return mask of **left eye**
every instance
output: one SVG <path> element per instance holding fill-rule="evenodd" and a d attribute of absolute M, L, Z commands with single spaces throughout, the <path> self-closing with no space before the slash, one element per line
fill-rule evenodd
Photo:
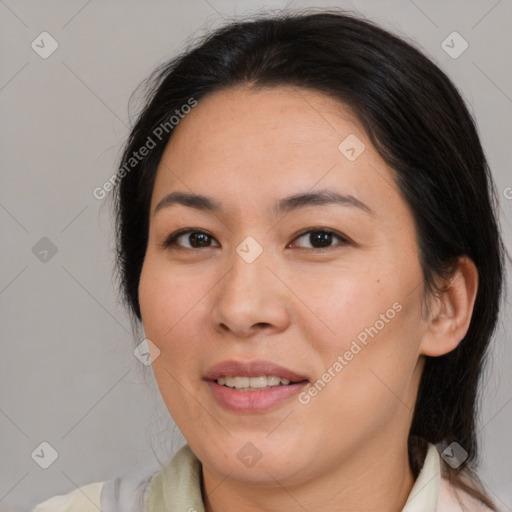
<path fill-rule="evenodd" d="M 327 249 L 333 247 L 332 243 L 334 239 L 338 239 L 341 243 L 337 245 L 346 245 L 350 242 L 346 238 L 337 233 L 330 230 L 322 229 L 315 229 L 307 231 L 295 238 L 295 240 L 299 240 L 304 239 L 311 244 L 313 249 Z M 300 248 L 311 248 L 309 247 L 302 247 Z"/>

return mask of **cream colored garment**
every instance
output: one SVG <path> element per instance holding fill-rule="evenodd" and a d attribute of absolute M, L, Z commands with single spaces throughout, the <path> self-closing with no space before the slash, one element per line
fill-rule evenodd
<path fill-rule="evenodd" d="M 33 512 L 98 512 L 101 508 L 100 496 L 104 483 L 100 482 L 83 486 L 68 494 L 59 496 L 55 496 L 36 506 Z"/>
<path fill-rule="evenodd" d="M 195 512 L 205 512 L 201 497 L 200 476 L 200 463 L 189 447 L 185 444 L 164 468 L 146 481 L 150 484 L 134 486 L 136 497 L 133 493 L 128 506 L 130 510 L 126 508 L 126 497 L 121 496 L 122 492 L 111 492 L 108 487 L 119 489 L 119 479 L 105 483 L 99 482 L 84 486 L 64 496 L 56 496 L 37 506 L 32 512 Z M 413 486 L 402 512 L 484 512 L 490 510 L 467 497 L 465 498 L 466 510 L 462 510 L 449 485 L 440 475 L 441 461 L 436 447 L 431 444 L 428 449 L 424 464 Z M 143 508 L 137 505 L 131 506 L 136 501 L 144 504 Z M 125 503 L 120 509 L 121 502 Z"/>

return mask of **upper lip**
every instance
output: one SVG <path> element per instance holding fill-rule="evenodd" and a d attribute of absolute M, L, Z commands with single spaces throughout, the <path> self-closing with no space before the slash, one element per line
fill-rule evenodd
<path fill-rule="evenodd" d="M 289 369 L 271 362 L 262 360 L 240 361 L 229 360 L 218 363 L 209 369 L 204 378 L 211 381 L 217 380 L 221 377 L 233 377 L 237 376 L 248 377 L 271 376 L 275 376 L 288 379 L 292 382 L 299 382 L 309 379 L 305 376 L 297 373 Z"/>

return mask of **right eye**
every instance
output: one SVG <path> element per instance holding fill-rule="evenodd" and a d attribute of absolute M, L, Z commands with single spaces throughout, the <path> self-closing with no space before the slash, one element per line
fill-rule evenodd
<path fill-rule="evenodd" d="M 204 231 L 186 228 L 171 234 L 162 245 L 166 248 L 173 246 L 176 246 L 180 248 L 191 249 L 211 248 L 212 246 L 208 244 L 215 239 L 208 233 Z M 178 243 L 181 239 L 186 242 Z M 188 243 L 190 245 L 181 245 L 184 243 Z"/>

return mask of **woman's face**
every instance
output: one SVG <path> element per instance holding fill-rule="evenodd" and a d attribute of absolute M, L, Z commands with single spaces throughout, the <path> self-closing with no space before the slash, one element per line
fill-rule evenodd
<path fill-rule="evenodd" d="M 283 87 L 254 90 L 243 88 L 217 92 L 201 100 L 178 124 L 159 165 L 151 203 L 149 240 L 140 280 L 139 295 L 145 335 L 161 350 L 152 367 L 166 407 L 207 471 L 245 481 L 301 483 L 350 461 L 363 469 L 388 451 L 405 448 L 422 365 L 421 342 L 426 328 L 422 316 L 423 284 L 412 214 L 395 185 L 393 174 L 375 150 L 356 118 L 339 103 L 317 92 Z M 208 199 L 185 199 L 191 193 Z M 190 229 L 172 240 L 172 234 Z"/>

